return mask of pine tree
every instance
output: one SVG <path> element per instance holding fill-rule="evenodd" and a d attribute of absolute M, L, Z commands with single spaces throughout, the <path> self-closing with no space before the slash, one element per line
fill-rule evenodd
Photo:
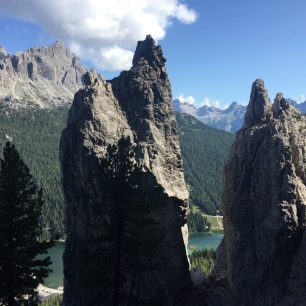
<path fill-rule="evenodd" d="M 143 202 L 144 197 L 144 193 L 141 187 L 141 179 L 144 175 L 137 166 L 134 160 L 136 152 L 134 147 L 131 143 L 130 138 L 121 138 L 116 145 L 111 145 L 107 148 L 107 152 L 100 165 L 99 190 L 103 190 L 103 195 L 95 197 L 94 201 L 95 209 L 97 215 L 103 216 L 104 220 L 101 225 L 100 231 L 101 235 L 97 238 L 102 248 L 98 253 L 93 256 L 97 259 L 90 262 L 94 262 L 95 274 L 97 278 L 94 282 L 104 288 L 99 293 L 99 297 L 103 296 L 104 305 L 110 305 L 114 306 L 125 305 L 146 305 L 145 301 L 141 300 L 140 295 L 146 295 L 137 285 L 137 275 L 147 270 L 152 270 L 156 265 L 154 257 L 160 237 L 155 233 L 157 224 L 150 216 L 151 209 L 155 203 Z M 99 301 L 94 303 L 99 306 Z M 103 197 L 103 203 L 100 202 Z"/>
<path fill-rule="evenodd" d="M 41 220 L 41 211 L 43 203 L 42 190 L 38 189 L 30 173 L 29 169 L 20 157 L 14 146 L 8 142 L 3 150 L 3 158 L 1 159 L 0 170 L 0 305 L 6 305 L 10 306 L 21 305 L 38 305 L 36 289 L 39 283 L 43 283 L 43 279 L 47 277 L 50 271 L 47 267 L 51 264 L 50 257 L 45 257 L 41 255 L 46 253 L 48 248 L 52 246 L 53 242 L 39 241 L 38 238 L 42 233 Z"/>

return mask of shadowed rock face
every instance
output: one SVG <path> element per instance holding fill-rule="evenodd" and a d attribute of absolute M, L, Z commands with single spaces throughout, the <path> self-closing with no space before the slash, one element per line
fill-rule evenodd
<path fill-rule="evenodd" d="M 159 235 L 162 239 L 155 255 L 162 264 L 150 271 L 141 273 L 137 279 L 147 293 L 146 298 L 156 301 L 155 305 L 174 306 L 186 304 L 183 298 L 190 284 L 189 268 L 185 245 L 188 238 L 186 219 L 188 204 L 188 194 L 184 180 L 183 167 L 177 133 L 176 121 L 171 104 L 172 99 L 170 84 L 166 71 L 164 58 L 160 46 L 156 46 L 152 38 L 148 35 L 146 40 L 138 43 L 131 70 L 122 72 L 118 78 L 108 82 L 99 80 L 86 74 L 84 79 L 87 86 L 76 94 L 68 118 L 67 127 L 62 133 L 60 152 L 63 180 L 63 187 L 66 201 L 65 222 L 67 237 L 64 259 L 65 292 L 63 305 L 105 305 L 102 303 L 92 304 L 92 298 L 100 295 L 104 288 L 97 284 L 92 285 L 93 276 L 90 272 L 88 259 L 91 255 L 97 257 L 99 246 L 90 243 L 98 233 L 97 229 L 102 217 L 95 214 L 88 198 L 98 198 L 103 206 L 103 188 L 98 188 L 98 175 L 97 171 L 100 159 L 104 157 L 108 144 L 116 144 L 122 136 L 130 136 L 137 147 L 136 161 L 141 170 L 142 193 L 141 198 L 143 205 L 147 205 L 148 201 L 156 203 L 151 211 L 151 217 L 157 222 Z"/>
<path fill-rule="evenodd" d="M 250 100 L 245 117 L 244 127 L 237 133 L 230 157 L 225 167 L 223 193 L 224 229 L 224 240 L 218 252 L 217 271 L 225 270 L 230 293 L 234 296 L 237 305 L 260 306 L 292 305 L 299 306 L 305 305 L 306 295 L 306 236 L 305 232 L 306 220 L 306 180 L 305 173 L 306 161 L 305 157 L 306 145 L 306 118 L 283 98 L 283 94 L 278 94 L 273 105 L 271 104 L 262 80 L 256 80 L 253 85 Z"/>

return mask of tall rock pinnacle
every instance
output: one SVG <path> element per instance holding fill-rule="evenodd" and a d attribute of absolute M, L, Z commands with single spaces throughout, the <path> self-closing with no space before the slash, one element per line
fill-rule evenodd
<path fill-rule="evenodd" d="M 305 154 L 306 119 L 285 100 L 282 94 L 278 94 L 272 107 L 262 81 L 257 81 L 253 84 L 250 102 L 246 115 L 244 127 L 237 133 L 230 157 L 225 167 L 223 191 L 224 231 L 224 240 L 218 252 L 217 271 L 226 270 L 227 282 L 236 305 L 261 306 L 300 306 L 305 305 L 306 295 L 306 180 L 305 171 L 306 167 Z"/>
<path fill-rule="evenodd" d="M 244 127 L 250 127 L 257 124 L 262 123 L 269 121 L 271 114 L 271 109 L 272 105 L 268 96 L 267 90 L 265 88 L 263 80 L 258 79 L 253 83 L 250 97 L 250 101 L 245 115 Z"/>
<path fill-rule="evenodd" d="M 107 191 L 99 183 L 99 165 L 109 145 L 117 144 L 122 137 L 129 136 L 136 149 L 135 161 L 140 170 L 141 191 L 138 196 L 140 204 L 150 209 L 150 216 L 156 223 L 155 233 L 159 238 L 158 246 L 150 257 L 157 259 L 159 264 L 149 270 L 138 271 L 136 277 L 127 266 L 122 266 L 126 276 L 122 290 L 126 297 L 132 288 L 141 295 L 144 302 L 148 300 L 155 305 L 169 306 L 185 305 L 184 296 L 190 285 L 189 266 L 186 251 L 186 244 L 188 237 L 186 218 L 188 206 L 188 194 L 184 178 L 182 162 L 175 118 L 172 108 L 172 99 L 170 83 L 166 72 L 165 63 L 161 48 L 157 46 L 151 37 L 147 36 L 146 40 L 138 43 L 131 70 L 122 72 L 120 76 L 108 82 L 92 78 L 88 73 L 84 80 L 87 86 L 76 94 L 69 115 L 66 128 L 62 133 L 60 152 L 66 208 L 65 214 L 67 237 L 64 259 L 65 292 L 64 299 L 64 306 L 81 305 L 110 305 L 106 302 L 94 303 L 106 290 L 103 284 L 94 280 L 99 271 L 93 263 L 99 261 L 105 250 L 105 242 L 96 240 L 100 236 L 99 228 L 103 225 L 104 215 L 96 211 L 91 199 L 102 204 L 113 200 L 106 198 Z M 144 256 L 143 260 L 147 263 L 150 259 Z M 135 255 L 130 261 L 135 260 Z"/>

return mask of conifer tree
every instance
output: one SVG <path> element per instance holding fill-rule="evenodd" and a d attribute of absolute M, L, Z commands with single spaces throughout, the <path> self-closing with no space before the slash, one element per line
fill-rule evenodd
<path fill-rule="evenodd" d="M 10 306 L 21 305 L 38 305 L 36 289 L 39 283 L 43 283 L 43 279 L 49 275 L 50 257 L 45 257 L 41 255 L 46 253 L 48 248 L 52 246 L 53 242 L 39 241 L 38 238 L 42 233 L 41 220 L 41 211 L 43 203 L 42 190 L 37 188 L 29 169 L 20 157 L 14 145 L 7 142 L 3 152 L 3 157 L 0 161 L 0 271 L 0 305 Z"/>
<path fill-rule="evenodd" d="M 141 179 L 144 175 L 137 166 L 134 160 L 136 152 L 134 146 L 132 145 L 129 137 L 123 138 L 118 141 L 118 144 L 108 146 L 106 156 L 101 160 L 100 169 L 100 190 L 103 190 L 103 196 L 99 197 L 95 196 L 95 207 L 97 215 L 103 216 L 104 220 L 100 229 L 101 234 L 98 239 L 103 246 L 100 254 L 96 254 L 97 260 L 93 266 L 96 270 L 96 283 L 103 284 L 103 290 L 99 292 L 99 297 L 104 296 L 102 304 L 115 306 L 124 305 L 146 305 L 139 295 L 144 295 L 140 288 L 137 288 L 137 274 L 147 270 L 151 270 L 155 267 L 154 257 L 160 237 L 155 233 L 157 223 L 149 216 L 154 203 L 144 202 L 144 196 L 145 192 L 141 189 Z M 99 202 L 103 197 L 103 203 Z"/>

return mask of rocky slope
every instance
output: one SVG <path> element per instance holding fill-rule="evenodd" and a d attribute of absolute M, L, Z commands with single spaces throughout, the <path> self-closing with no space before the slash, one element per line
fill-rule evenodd
<path fill-rule="evenodd" d="M 65 48 L 62 42 L 58 41 L 54 45 L 47 47 L 31 48 L 24 52 L 19 52 L 13 55 L 8 55 L 4 48 L 0 48 L 0 107 L 4 107 L 13 110 L 35 106 L 40 108 L 61 106 L 71 103 L 75 92 L 79 90 L 84 84 L 82 76 L 89 70 L 80 64 L 80 60 L 69 49 Z M 97 74 L 93 70 L 92 74 Z"/>
<path fill-rule="evenodd" d="M 190 281 L 185 244 L 188 236 L 186 225 L 186 217 L 188 205 L 188 194 L 184 180 L 183 167 L 178 139 L 176 123 L 171 103 L 171 89 L 165 66 L 165 61 L 160 46 L 156 46 L 154 41 L 149 35 L 146 40 L 138 43 L 131 70 L 122 72 L 119 77 L 109 82 L 98 80 L 87 75 L 87 86 L 76 94 L 68 117 L 67 126 L 62 135 L 60 152 L 63 177 L 63 185 L 66 202 L 65 214 L 67 235 L 64 263 L 65 286 L 64 305 L 104 305 L 103 302 L 93 304 L 92 300 L 100 297 L 105 289 L 102 284 L 93 283 L 93 279 L 98 272 L 92 273 L 89 264 L 96 261 L 103 252 L 103 244 L 94 244 L 90 243 L 99 233 L 98 227 L 102 226 L 101 215 L 97 214 L 88 199 L 100 197 L 102 204 L 105 200 L 103 186 L 98 187 L 99 175 L 97 171 L 99 163 L 105 154 L 106 147 L 110 144 L 116 144 L 122 136 L 130 136 L 137 149 L 136 161 L 141 170 L 142 192 L 140 202 L 146 205 L 153 200 L 154 206 L 151 211 L 151 216 L 158 224 L 157 232 L 161 240 L 155 256 L 162 264 L 149 271 L 140 273 L 134 286 L 143 294 L 142 298 L 154 301 L 155 305 L 186 305 L 183 298 Z M 125 283 L 128 288 L 132 281 L 132 274 L 127 272 Z M 92 271 L 96 271 L 97 267 L 93 267 Z"/>
<path fill-rule="evenodd" d="M 219 249 L 218 263 L 216 268 L 218 272 L 225 270 L 227 283 L 230 294 L 234 297 L 235 305 L 262 306 L 300 306 L 305 305 L 306 293 L 306 180 L 305 172 L 306 166 L 305 154 L 306 118 L 286 101 L 281 93 L 277 95 L 272 105 L 262 80 L 256 80 L 253 85 L 243 127 L 236 135 L 236 139 L 228 162 L 225 168 L 223 195 L 224 227 L 225 232 L 223 243 Z"/>

